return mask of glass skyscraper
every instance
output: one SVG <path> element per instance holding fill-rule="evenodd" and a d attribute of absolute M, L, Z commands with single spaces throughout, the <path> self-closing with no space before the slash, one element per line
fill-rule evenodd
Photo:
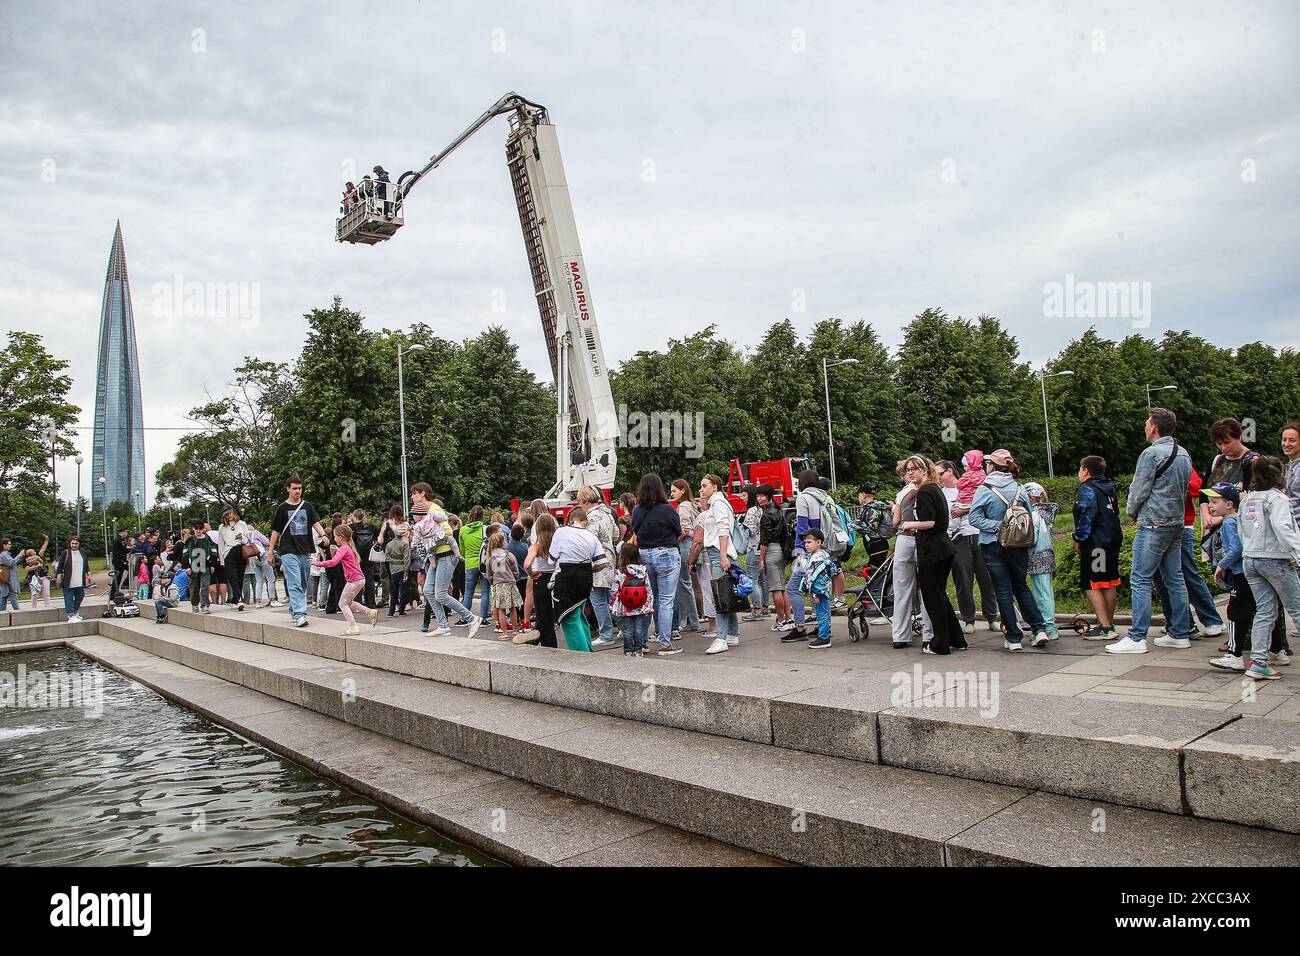
<path fill-rule="evenodd" d="M 117 501 L 129 501 L 141 511 L 149 504 L 145 499 L 145 458 L 137 343 L 122 232 L 119 220 L 113 239 L 106 276 L 100 320 L 92 464 L 91 500 L 93 505 L 105 505 Z"/>

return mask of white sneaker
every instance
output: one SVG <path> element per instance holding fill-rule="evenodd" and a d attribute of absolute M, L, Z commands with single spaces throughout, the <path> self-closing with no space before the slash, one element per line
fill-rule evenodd
<path fill-rule="evenodd" d="M 278 608 L 284 606 L 283 603 L 277 600 L 271 600 L 267 606 L 273 608 Z"/>
<path fill-rule="evenodd" d="M 732 635 L 728 635 L 725 639 L 728 646 L 738 646 L 739 642 L 738 636 Z"/>
<path fill-rule="evenodd" d="M 1225 632 L 1225 626 L 1219 623 L 1218 625 L 1202 626 L 1202 633 L 1208 637 L 1217 637 L 1222 636 Z"/>
<path fill-rule="evenodd" d="M 356 635 L 360 635 L 360 627 L 354 624 L 345 629 L 342 633 L 346 636 Z"/>
<path fill-rule="evenodd" d="M 1234 657 L 1228 653 L 1223 656 L 1209 660 L 1209 664 L 1214 667 L 1239 672 L 1245 672 L 1246 666 L 1242 658 Z"/>
<path fill-rule="evenodd" d="M 1177 638 L 1166 636 L 1155 637 L 1152 643 L 1156 646 L 1166 648 L 1183 649 L 1187 649 L 1191 647 L 1191 640 L 1187 638 Z"/>
<path fill-rule="evenodd" d="M 1049 641 L 1049 637 L 1045 631 L 1039 631 L 1033 638 L 1030 645 L 1035 648 L 1045 646 Z"/>
<path fill-rule="evenodd" d="M 971 634 L 975 632 L 975 626 L 974 622 L 963 622 L 962 627 L 963 633 L 967 634 Z M 874 620 L 870 623 L 876 623 Z"/>
<path fill-rule="evenodd" d="M 474 614 L 470 619 L 469 626 L 468 636 L 473 638 L 482 625 L 482 618 Z"/>
<path fill-rule="evenodd" d="M 77 614 L 73 614 L 68 617 L 68 623 L 80 623 L 83 619 Z"/>
<path fill-rule="evenodd" d="M 593 648 L 605 648 L 614 645 L 615 641 L 612 639 L 597 638 L 591 642 Z"/>
<path fill-rule="evenodd" d="M 1022 651 L 1022 643 L 1018 641 L 1014 642 L 1004 639 L 1004 649 L 1010 651 Z"/>
<path fill-rule="evenodd" d="M 431 636 L 449 636 L 453 633 L 450 627 L 439 627 L 430 632 Z"/>
<path fill-rule="evenodd" d="M 1268 659 L 1271 666 L 1289 666 L 1291 662 L 1291 654 L 1285 649 L 1276 653 L 1270 652 Z"/>
<path fill-rule="evenodd" d="M 305 627 L 309 625 L 309 620 L 306 616 L 302 616 L 295 620 L 295 626 L 300 627 Z"/>
<path fill-rule="evenodd" d="M 1109 653 L 1118 654 L 1144 654 L 1148 652 L 1147 641 L 1144 639 L 1136 641 L 1128 637 L 1123 637 L 1111 644 L 1105 645 L 1105 651 Z"/>
<path fill-rule="evenodd" d="M 720 637 L 715 639 L 705 652 L 707 654 L 715 654 L 727 651 L 729 647 L 725 638 Z"/>

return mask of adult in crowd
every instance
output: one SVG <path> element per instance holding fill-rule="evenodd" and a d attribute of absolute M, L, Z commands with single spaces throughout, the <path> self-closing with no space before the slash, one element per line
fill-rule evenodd
<path fill-rule="evenodd" d="M 434 499 L 431 486 L 423 481 L 411 488 L 412 510 L 424 510 L 424 516 L 412 530 L 412 548 L 416 555 L 428 561 L 423 596 L 436 617 L 438 626 L 433 632 L 434 637 L 452 634 L 447 615 L 449 611 L 457 615 L 458 623 L 469 627 L 469 636 L 473 637 L 483 621 L 451 595 L 449 590 L 457 559 L 452 537 L 453 533 L 449 517 L 439 502 Z M 427 632 L 428 626 L 423 624 L 420 631 Z"/>
<path fill-rule="evenodd" d="M 941 486 L 950 509 L 949 533 L 954 547 L 952 573 L 964 632 L 969 634 L 975 631 L 976 608 L 974 590 L 978 584 L 981 609 L 989 629 L 998 630 L 1000 626 L 996 592 L 979 544 L 979 529 L 966 520 L 974 494 L 985 477 L 982 452 L 972 451 L 963 456 L 963 462 L 970 462 L 960 477 L 953 462 L 944 459 L 936 464 Z M 967 482 L 973 486 L 971 497 L 962 502 L 962 488 L 959 481 L 967 475 L 973 475 Z"/>
<path fill-rule="evenodd" d="M 244 552 L 245 546 L 251 546 L 248 527 L 235 507 L 227 507 L 222 510 L 221 525 L 218 531 L 218 557 L 225 572 L 224 576 L 229 585 L 229 597 L 232 603 L 236 603 L 238 612 L 245 609 L 243 598 L 243 584 L 248 557 Z"/>
<path fill-rule="evenodd" d="M 923 642 L 922 651 L 927 654 L 948 655 L 953 649 L 964 650 L 967 644 L 961 625 L 951 605 L 946 588 L 947 580 L 953 564 L 955 550 L 948 532 L 949 516 L 949 503 L 940 486 L 935 464 L 925 455 L 913 455 L 906 462 L 920 468 L 920 482 L 915 486 L 914 517 L 899 524 L 899 535 L 911 537 L 914 543 L 917 584 L 925 611 L 932 623 L 933 635 L 929 642 Z"/>
<path fill-rule="evenodd" d="M 486 620 L 489 615 L 490 583 L 484 576 L 485 569 L 480 566 L 485 526 L 483 520 L 484 510 L 481 505 L 474 505 L 468 512 L 466 521 L 459 530 L 458 535 L 459 548 L 464 564 L 464 584 L 462 600 L 465 605 L 472 609 L 475 601 L 475 593 L 481 583 L 481 598 L 478 616 Z"/>
<path fill-rule="evenodd" d="M 893 523 L 893 509 L 889 503 L 878 500 L 876 486 L 870 482 L 865 482 L 857 488 L 857 497 L 861 512 L 854 524 L 861 538 L 868 567 L 880 568 L 888 556 L 889 550 L 889 538 L 895 534 Z"/>
<path fill-rule="evenodd" d="M 325 536 L 325 558 L 321 565 L 325 573 L 325 577 L 328 582 L 328 593 L 324 610 L 327 615 L 340 613 L 340 601 L 347 581 L 345 570 L 341 562 L 331 562 L 341 545 L 340 537 L 334 532 L 345 522 L 342 513 L 335 512 L 331 514 Z"/>
<path fill-rule="evenodd" d="M 680 653 L 681 649 L 673 644 L 674 622 L 674 599 L 678 592 L 678 582 L 682 566 L 680 544 L 682 533 L 679 510 L 672 507 L 661 479 L 657 474 L 647 473 L 640 480 L 631 514 L 631 527 L 650 585 L 655 604 L 659 654 L 667 656 Z"/>
<path fill-rule="evenodd" d="M 746 533 L 747 546 L 744 558 L 744 565 L 746 572 L 754 582 L 755 589 L 751 600 L 752 608 L 749 614 L 745 615 L 744 621 L 758 621 L 767 615 L 770 602 L 770 594 L 766 580 L 760 571 L 762 547 L 760 541 L 760 525 L 763 511 L 758 502 L 758 486 L 750 485 L 745 488 L 747 506 L 743 521 Z"/>
<path fill-rule="evenodd" d="M 792 611 L 786 588 L 785 570 L 786 562 L 784 550 L 785 518 L 781 510 L 774 502 L 775 490 L 771 484 L 759 485 L 756 496 L 761 512 L 759 528 L 759 573 L 764 579 L 769 592 L 776 619 L 770 630 L 780 633 L 785 625 L 792 623 Z"/>
<path fill-rule="evenodd" d="M 893 595 L 892 640 L 894 648 L 901 649 L 911 646 L 913 631 L 913 612 L 919 600 L 922 616 L 922 646 L 933 643 L 934 629 L 929 609 L 919 598 L 917 587 L 917 552 L 914 526 L 917 520 L 916 505 L 917 494 L 926 476 L 926 465 L 921 456 L 912 456 L 898 463 L 897 471 L 905 484 L 895 498 L 893 521 L 897 534 L 891 571 Z M 909 530 L 902 530 L 905 524 L 909 526 Z"/>
<path fill-rule="evenodd" d="M 110 578 L 111 584 L 111 596 L 115 595 L 124 588 L 124 582 L 128 580 L 129 554 L 131 545 L 127 529 L 121 527 L 118 531 L 111 549 L 112 573 Z"/>
<path fill-rule="evenodd" d="M 564 527 L 558 528 L 551 541 L 550 556 L 557 568 L 552 584 L 556 623 L 560 625 L 568 648 L 573 651 L 590 652 L 592 647 L 589 627 L 585 615 L 585 607 L 589 603 L 592 592 L 594 574 L 609 567 L 609 562 L 602 544 L 588 528 L 586 509 L 579 505 L 572 508 L 567 515 Z"/>
<path fill-rule="evenodd" d="M 680 556 L 680 565 L 673 607 L 672 635 L 676 636 L 683 632 L 697 632 L 700 628 L 700 611 L 697 603 L 690 559 L 692 550 L 694 526 L 700 510 L 693 499 L 690 483 L 681 477 L 673 481 L 670 489 L 671 503 L 675 508 L 679 520 L 680 530 L 677 546 Z"/>
<path fill-rule="evenodd" d="M 311 559 L 315 551 L 313 532 L 323 536 L 324 532 L 314 505 L 302 498 L 303 488 L 302 478 L 291 476 L 285 483 L 286 499 L 278 505 L 272 520 L 269 550 L 272 554 L 278 553 L 285 580 L 286 591 L 289 601 L 289 613 L 296 626 L 303 627 L 308 624 L 306 591 Z M 190 589 L 192 601 L 195 581 L 191 573 Z"/>
<path fill-rule="evenodd" d="M 80 546 L 80 539 L 74 535 L 68 539 L 67 546 L 58 556 L 58 585 L 62 590 L 65 611 L 71 624 L 82 620 L 79 612 L 90 577 L 88 560 Z"/>
<path fill-rule="evenodd" d="M 1292 515 L 1298 526 L 1300 526 L 1300 422 L 1292 421 L 1283 426 L 1281 433 L 1281 448 L 1286 460 L 1286 469 L 1284 481 L 1284 491 L 1288 498 Z M 1295 623 L 1300 627 L 1300 622 Z"/>
<path fill-rule="evenodd" d="M 1023 649 L 1023 635 L 1016 614 L 1017 604 L 1030 630 L 1032 647 L 1041 647 L 1049 643 L 1044 620 L 1027 581 L 1029 556 L 1034 542 L 1032 518 L 1028 493 L 1015 479 L 1016 465 L 1009 449 L 998 449 L 985 458 L 986 478 L 975 493 L 967 520 L 980 530 L 980 546 L 997 594 L 1001 620 L 1005 627 L 1004 649 L 1015 652 Z M 1024 509 L 1030 531 L 1030 540 L 1023 545 L 1006 542 L 1002 529 L 1004 520 L 1013 503 Z"/>
<path fill-rule="evenodd" d="M 1177 420 L 1172 411 L 1154 407 L 1146 420 L 1144 430 L 1149 446 L 1139 455 L 1128 494 L 1126 512 L 1138 524 L 1133 546 L 1133 562 L 1130 581 L 1132 597 L 1132 622 L 1127 636 L 1105 646 L 1108 653 L 1146 653 L 1152 608 L 1152 583 L 1155 571 L 1161 571 L 1169 591 L 1170 604 L 1165 608 L 1166 620 L 1172 629 L 1167 636 L 1176 640 L 1189 638 L 1190 612 L 1187 592 L 1182 573 L 1182 555 L 1185 502 L 1192 469 L 1190 458 L 1173 436 Z"/>
<path fill-rule="evenodd" d="M 724 574 L 729 574 L 731 565 L 738 557 L 731 539 L 734 513 L 729 500 L 723 491 L 723 480 L 715 474 L 708 474 L 701 480 L 700 497 L 708 503 L 701 517 L 704 529 L 703 540 L 711 582 L 714 582 L 717 636 L 706 650 L 705 654 L 718 654 L 739 643 L 739 617 L 735 610 L 725 610 L 717 606 L 718 596 L 716 584 Z"/>
<path fill-rule="evenodd" d="M 614 623 L 610 603 L 610 591 L 614 581 L 615 546 L 620 535 L 614 511 L 606 504 L 599 490 L 592 486 L 583 486 L 577 493 L 578 504 L 585 512 L 587 530 L 596 536 L 606 556 L 606 565 L 594 570 L 590 598 L 590 602 L 597 621 L 598 635 L 592 644 L 596 649 L 614 644 Z"/>
<path fill-rule="evenodd" d="M 0 609 L 12 606 L 13 610 L 19 610 L 19 596 L 21 588 L 20 570 L 17 558 L 12 552 L 12 540 L 5 537 L 0 543 Z"/>
<path fill-rule="evenodd" d="M 362 603 L 369 609 L 376 609 L 376 591 L 377 575 L 382 574 L 385 568 L 383 551 L 379 544 L 380 529 L 370 522 L 364 509 L 356 508 L 351 514 L 348 525 L 352 538 L 352 545 L 358 556 L 364 579 L 361 597 Z"/>
<path fill-rule="evenodd" d="M 1190 474 L 1184 510 L 1184 523 L 1181 553 L 1181 572 L 1188 595 L 1189 613 L 1194 609 L 1204 634 L 1210 637 L 1218 637 L 1224 633 L 1223 619 L 1216 606 L 1214 598 L 1201 574 L 1197 554 L 1196 529 L 1197 503 L 1201 498 L 1202 478 L 1193 466 Z M 1185 626 L 1188 637 L 1179 639 L 1170 636 L 1178 630 L 1171 626 L 1167 615 L 1163 634 L 1152 641 L 1158 646 L 1183 649 L 1191 647 L 1190 636 L 1194 631 L 1190 617 Z M 1158 569 L 1152 581 L 1163 607 L 1168 615 L 1171 599 L 1162 573 Z"/>

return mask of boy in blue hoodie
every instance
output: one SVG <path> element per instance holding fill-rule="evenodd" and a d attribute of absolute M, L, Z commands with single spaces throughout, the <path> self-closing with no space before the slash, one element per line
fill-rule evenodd
<path fill-rule="evenodd" d="M 1114 483 L 1104 475 L 1108 464 L 1099 456 L 1088 456 L 1082 459 L 1078 474 L 1080 484 L 1073 510 L 1075 529 L 1073 536 L 1074 547 L 1080 558 L 1080 586 L 1099 621 L 1081 635 L 1086 641 L 1113 641 L 1118 637 L 1113 621 L 1120 586 L 1119 555 L 1123 538 Z"/>

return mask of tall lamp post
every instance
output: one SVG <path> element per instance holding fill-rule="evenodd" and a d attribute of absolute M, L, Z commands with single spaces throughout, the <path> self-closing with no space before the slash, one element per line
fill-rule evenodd
<path fill-rule="evenodd" d="M 79 453 L 74 459 L 77 466 L 77 506 L 76 533 L 79 540 L 81 533 L 81 466 L 84 461 L 84 457 Z"/>
<path fill-rule="evenodd" d="M 130 496 L 132 501 L 133 506 L 136 512 L 137 524 L 136 535 L 139 536 L 141 528 L 140 501 L 141 495 L 139 491 L 132 491 Z"/>
<path fill-rule="evenodd" d="M 109 549 L 108 530 L 107 505 L 105 498 L 105 494 L 106 476 L 100 476 L 97 480 L 100 486 L 101 507 L 102 511 L 105 558 L 106 567 L 109 567 L 111 577 L 112 568 Z"/>
<path fill-rule="evenodd" d="M 828 369 L 836 366 L 859 363 L 859 359 L 851 358 L 844 359 L 834 362 L 829 362 L 827 358 L 823 356 L 823 370 L 828 436 L 828 445 L 831 485 L 833 491 L 837 486 L 832 423 L 829 396 Z"/>
<path fill-rule="evenodd" d="M 1152 409 L 1151 400 L 1151 396 L 1152 392 L 1177 389 L 1177 385 L 1169 385 L 1157 386 L 1145 385 L 1146 395 L 1146 402 L 1148 411 Z"/>
<path fill-rule="evenodd" d="M 410 506 L 407 482 L 407 458 L 405 436 L 403 367 L 402 358 L 404 354 L 425 349 L 424 344 L 415 343 L 403 349 L 399 342 L 397 353 L 398 359 L 399 413 L 399 425 L 401 448 L 400 460 L 401 464 L 402 502 L 403 513 L 407 512 Z"/>
<path fill-rule="evenodd" d="M 1044 369 L 1040 369 L 1039 374 L 1044 416 L 1045 437 L 1049 478 L 1054 478 L 1054 470 L 1052 449 L 1050 435 L 1050 428 L 1048 420 L 1048 410 L 1045 383 L 1045 377 L 1053 377 L 1074 376 L 1073 370 L 1068 370 L 1047 374 Z"/>

